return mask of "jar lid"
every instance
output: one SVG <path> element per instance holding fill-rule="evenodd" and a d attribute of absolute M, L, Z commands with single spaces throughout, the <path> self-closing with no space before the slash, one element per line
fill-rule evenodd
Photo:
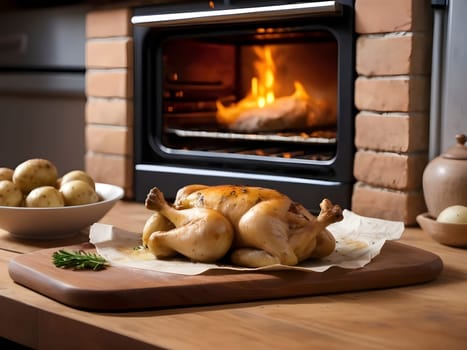
<path fill-rule="evenodd" d="M 465 134 L 459 134 L 457 135 L 456 136 L 457 144 L 454 146 L 448 149 L 442 156 L 444 158 L 454 159 L 467 160 L 467 148 L 465 145 L 467 138 Z"/>

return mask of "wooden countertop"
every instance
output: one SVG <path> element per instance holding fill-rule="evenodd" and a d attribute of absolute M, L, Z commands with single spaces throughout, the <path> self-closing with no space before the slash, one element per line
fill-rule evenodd
<path fill-rule="evenodd" d="M 444 263 L 443 271 L 436 281 L 419 285 L 381 290 L 222 305 L 119 313 L 102 313 L 82 311 L 68 307 L 14 283 L 8 275 L 8 261 L 19 254 L 44 248 L 59 247 L 87 241 L 87 235 L 83 234 L 67 240 L 48 242 L 27 242 L 14 240 L 8 233 L 0 230 L 0 336 L 30 347 L 40 349 L 93 349 L 97 348 L 132 349 L 160 348 L 181 349 L 280 349 L 284 348 L 291 349 L 408 349 L 464 349 L 467 345 L 467 250 L 443 246 L 434 241 L 418 228 L 407 228 L 400 242 L 432 252 L 440 256 Z M 139 203 L 120 201 L 101 221 L 124 229 L 139 232 L 150 213 Z"/>

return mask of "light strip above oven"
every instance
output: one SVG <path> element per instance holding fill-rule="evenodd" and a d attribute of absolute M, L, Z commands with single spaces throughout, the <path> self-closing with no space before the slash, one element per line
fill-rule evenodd
<path fill-rule="evenodd" d="M 198 11 L 170 13 L 151 15 L 140 15 L 132 17 L 131 22 L 136 25 L 155 26 L 191 25 L 195 23 L 200 23 L 201 19 L 203 24 L 210 23 L 215 23 L 242 22 L 254 20 L 268 20 L 280 17 L 281 19 L 303 17 L 311 15 L 328 15 L 341 13 L 342 6 L 335 1 L 321 1 L 317 2 L 312 2 L 291 4 L 238 8 L 218 9 Z"/>

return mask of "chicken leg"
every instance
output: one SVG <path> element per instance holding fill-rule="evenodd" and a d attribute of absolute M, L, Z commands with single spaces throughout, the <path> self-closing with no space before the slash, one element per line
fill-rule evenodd
<path fill-rule="evenodd" d="M 342 211 L 340 207 L 332 204 L 329 200 L 325 199 L 320 204 L 321 212 L 317 218 L 313 216 L 299 204 L 293 203 L 287 210 L 285 214 L 286 220 L 277 212 L 281 212 L 277 202 L 271 201 L 263 202 L 249 210 L 242 218 L 239 225 L 242 244 L 247 247 L 234 250 L 230 259 L 235 263 L 243 266 L 258 267 L 274 264 L 294 265 L 311 257 L 317 258 L 329 255 L 335 249 L 335 241 L 331 234 L 325 229 L 327 225 L 342 220 Z M 268 234 L 269 241 L 262 232 Z"/>
<path fill-rule="evenodd" d="M 189 258 L 194 261 L 203 262 L 213 262 L 223 257 L 231 247 L 234 236 L 234 231 L 230 221 L 217 211 L 209 208 L 194 208 L 177 210 L 167 203 L 161 191 L 154 187 L 147 196 L 145 204 L 148 209 L 154 210 L 169 220 L 176 228 L 165 231 L 156 231 L 151 233 L 147 242 L 148 248 L 156 257 L 161 258 L 171 257 L 179 253 Z"/>
<path fill-rule="evenodd" d="M 290 232 L 289 241 L 292 248 L 298 257 L 299 261 L 305 260 L 311 257 L 318 258 L 331 254 L 335 247 L 335 241 L 333 237 L 326 228 L 330 224 L 337 222 L 343 219 L 342 211 L 341 207 L 337 205 L 333 205 L 331 201 L 327 199 L 323 199 L 320 204 L 320 212 L 317 218 L 310 214 L 300 206 L 299 212 L 306 216 L 308 220 L 307 224 L 302 226 L 298 224 L 297 228 L 291 228 Z"/>
<path fill-rule="evenodd" d="M 163 215 L 156 211 L 147 219 L 143 228 L 142 240 L 144 245 L 147 246 L 149 238 L 152 233 L 156 231 L 167 231 L 175 228 L 174 224 Z"/>

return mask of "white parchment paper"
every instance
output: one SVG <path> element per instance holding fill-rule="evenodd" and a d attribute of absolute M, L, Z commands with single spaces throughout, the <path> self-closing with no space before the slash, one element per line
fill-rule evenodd
<path fill-rule="evenodd" d="M 94 244 L 98 253 L 114 266 L 124 266 L 149 270 L 187 275 L 196 275 L 212 269 L 224 269 L 242 271 L 275 270 L 289 269 L 322 272 L 333 266 L 351 269 L 361 268 L 370 262 L 373 258 L 379 254 L 386 240 L 396 240 L 400 238 L 404 230 L 403 222 L 385 220 L 360 216 L 348 210 L 344 210 L 344 220 L 328 226 L 328 230 L 332 233 L 336 240 L 336 250 L 326 258 L 318 260 L 308 260 L 296 266 L 275 265 L 259 268 L 247 268 L 231 265 L 195 263 L 183 258 L 166 260 L 157 259 L 146 249 L 141 249 L 141 233 L 129 232 L 110 225 L 97 223 L 92 225 L 90 231 L 90 242 Z"/>

